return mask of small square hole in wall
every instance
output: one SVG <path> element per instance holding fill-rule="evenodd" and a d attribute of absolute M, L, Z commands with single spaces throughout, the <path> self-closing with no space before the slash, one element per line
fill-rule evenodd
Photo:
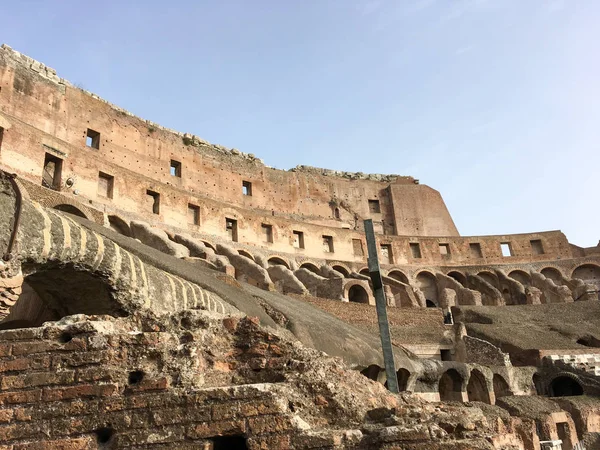
<path fill-rule="evenodd" d="M 450 248 L 449 244 L 439 244 L 439 249 L 440 255 L 445 256 L 449 256 L 450 254 Z"/>
<path fill-rule="evenodd" d="M 333 253 L 334 251 L 333 241 L 333 237 L 324 235 L 323 234 L 322 239 L 323 251 L 327 253 Z"/>
<path fill-rule="evenodd" d="M 274 242 L 273 241 L 273 229 L 272 225 L 265 224 L 261 224 L 262 235 L 263 237 L 263 242 L 270 243 Z"/>
<path fill-rule="evenodd" d="M 152 213 L 157 215 L 160 214 L 160 194 L 156 192 L 151 190 L 147 190 L 146 194 L 150 201 L 151 209 Z"/>
<path fill-rule="evenodd" d="M 373 199 L 372 200 L 368 200 L 369 210 L 370 213 L 379 213 L 381 212 L 379 200 Z"/>
<path fill-rule="evenodd" d="M 238 225 L 237 220 L 229 218 L 225 218 L 226 226 L 226 231 L 231 241 L 236 242 L 238 241 Z"/>
<path fill-rule="evenodd" d="M 391 244 L 382 244 L 380 245 L 381 259 L 381 263 L 384 264 L 393 264 L 392 248 Z"/>
<path fill-rule="evenodd" d="M 304 234 L 303 232 L 294 230 L 293 232 L 293 236 L 294 240 L 293 245 L 294 248 L 304 249 L 305 248 L 304 243 Z"/>
<path fill-rule="evenodd" d="M 114 180 L 114 176 L 112 176 L 103 172 L 99 172 L 98 183 L 98 194 L 99 196 L 111 199 L 113 198 Z"/>
<path fill-rule="evenodd" d="M 482 254 L 481 245 L 478 243 L 470 243 L 469 245 L 470 255 L 471 257 L 476 258 L 483 258 Z"/>
<path fill-rule="evenodd" d="M 423 256 L 421 256 L 420 244 L 418 243 L 409 243 L 411 254 L 414 259 L 419 259 Z"/>
<path fill-rule="evenodd" d="M 100 145 L 100 133 L 96 131 L 91 129 L 87 129 L 86 138 L 86 146 L 91 147 L 89 148 L 99 149 Z"/>
<path fill-rule="evenodd" d="M 199 206 L 191 204 L 188 204 L 188 224 L 193 225 L 200 225 L 200 210 Z"/>
<path fill-rule="evenodd" d="M 170 175 L 172 176 L 179 177 L 179 179 L 182 175 L 182 166 L 181 162 L 175 160 L 171 160 L 170 163 Z"/>
<path fill-rule="evenodd" d="M 363 246 L 362 241 L 361 239 L 352 239 L 353 251 L 354 256 L 363 257 L 364 257 L 364 250 Z"/>
<path fill-rule="evenodd" d="M 513 256 L 511 245 L 510 243 L 500 243 L 502 255 L 504 257 L 508 257 Z"/>
<path fill-rule="evenodd" d="M 531 240 L 530 242 L 532 250 L 533 255 L 541 255 L 545 253 L 543 246 L 542 241 L 538 239 L 539 240 Z"/>
<path fill-rule="evenodd" d="M 252 183 L 248 181 L 243 181 L 242 184 L 242 192 L 244 196 L 252 196 Z"/>

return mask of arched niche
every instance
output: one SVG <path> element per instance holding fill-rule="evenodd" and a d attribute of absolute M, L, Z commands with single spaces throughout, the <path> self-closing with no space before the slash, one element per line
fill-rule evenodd
<path fill-rule="evenodd" d="M 349 288 L 348 293 L 348 301 L 356 303 L 369 304 L 369 296 L 367 291 L 362 285 L 356 284 Z"/>
<path fill-rule="evenodd" d="M 459 283 L 464 287 L 466 287 L 466 283 L 467 281 L 466 276 L 462 273 L 458 271 L 452 271 L 447 274 L 447 275 L 455 280 Z"/>
<path fill-rule="evenodd" d="M 405 284 L 409 284 L 409 282 L 408 278 L 402 271 L 398 270 L 393 270 L 389 272 L 387 276 L 391 278 L 401 282 Z"/>
<path fill-rule="evenodd" d="M 311 263 L 304 263 L 299 267 L 306 269 L 315 274 L 320 275 L 320 271 L 318 267 L 315 265 Z"/>
<path fill-rule="evenodd" d="M 337 272 L 341 274 L 345 277 L 348 277 L 350 273 L 350 272 L 347 268 L 343 266 L 338 264 L 339 265 L 333 265 L 331 268 Z"/>
<path fill-rule="evenodd" d="M 556 285 L 560 285 L 562 284 L 563 276 L 561 272 L 557 269 L 552 267 L 546 267 L 548 268 L 544 268 L 539 272 L 547 278 L 553 280 Z"/>
<path fill-rule="evenodd" d="M 439 297 L 437 285 L 437 281 L 434 275 L 427 271 L 421 271 L 416 277 L 417 286 L 425 296 L 426 300 L 430 302 L 426 306 L 439 306 Z"/>
<path fill-rule="evenodd" d="M 527 272 L 520 270 L 513 270 L 507 275 L 511 278 L 517 281 L 523 285 L 524 286 L 531 286 L 531 276 Z"/>
<path fill-rule="evenodd" d="M 242 250 L 238 250 L 238 254 L 247 258 L 253 261 L 255 260 L 254 256 L 250 253 L 248 251 Z"/>
<path fill-rule="evenodd" d="M 59 211 L 65 212 L 73 215 L 87 219 L 89 219 L 88 218 L 84 212 L 78 208 L 73 205 L 69 204 L 59 204 L 53 207 L 53 208 Z"/>
<path fill-rule="evenodd" d="M 467 384 L 467 392 L 469 401 L 477 401 L 485 403 L 491 403 L 488 389 L 485 376 L 478 369 L 473 369 L 470 374 L 468 383 Z"/>
<path fill-rule="evenodd" d="M 584 394 L 584 390 L 582 385 L 577 380 L 572 377 L 566 375 L 562 375 L 553 379 L 549 384 L 548 393 L 550 397 L 580 396 Z"/>
<path fill-rule="evenodd" d="M 408 370 L 404 368 L 400 368 L 397 372 L 397 377 L 398 387 L 400 392 L 405 391 L 407 390 L 408 386 L 409 379 L 411 374 Z"/>
<path fill-rule="evenodd" d="M 482 271 L 477 274 L 480 278 L 482 278 L 483 279 L 497 289 L 499 289 L 499 284 L 497 276 L 493 273 L 488 271 Z"/>
<path fill-rule="evenodd" d="M 108 215 L 109 224 L 110 228 L 120 234 L 128 237 L 132 237 L 131 229 L 128 223 L 117 215 Z"/>
<path fill-rule="evenodd" d="M 463 401 L 462 392 L 463 379 L 459 372 L 454 369 L 450 369 L 444 372 L 439 381 L 438 385 L 438 389 L 441 401 Z"/>
<path fill-rule="evenodd" d="M 581 280 L 586 283 L 595 285 L 600 287 L 600 267 L 596 265 L 592 264 L 584 264 L 576 268 L 572 273 L 572 278 L 576 278 Z"/>
<path fill-rule="evenodd" d="M 496 399 L 498 398 L 513 395 L 508 384 L 502 376 L 498 374 L 493 374 L 493 388 Z"/>
<path fill-rule="evenodd" d="M 269 266 L 273 266 L 280 265 L 285 267 L 289 269 L 290 268 L 288 263 L 283 259 L 279 257 L 272 257 L 268 259 L 268 262 Z"/>

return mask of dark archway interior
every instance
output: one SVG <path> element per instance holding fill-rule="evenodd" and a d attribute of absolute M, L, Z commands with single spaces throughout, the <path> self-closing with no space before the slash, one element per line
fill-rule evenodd
<path fill-rule="evenodd" d="M 283 260 L 281 258 L 273 257 L 268 260 L 269 267 L 270 266 L 272 266 L 281 265 L 287 268 L 289 268 L 288 264 Z"/>
<path fill-rule="evenodd" d="M 119 217 L 114 215 L 108 216 L 110 228 L 122 235 L 129 237 L 133 237 L 132 236 L 131 230 L 129 226 L 124 220 Z"/>
<path fill-rule="evenodd" d="M 362 286 L 358 285 L 354 285 L 349 289 L 348 296 L 349 302 L 353 302 L 367 304 L 369 303 L 369 297 L 367 292 Z"/>
<path fill-rule="evenodd" d="M 392 278 L 405 284 L 409 284 L 409 282 L 407 276 L 403 273 L 399 271 L 393 271 L 388 274 L 388 277 Z"/>
<path fill-rule="evenodd" d="M 254 261 L 254 258 L 250 253 L 243 250 L 239 250 L 238 253 L 238 254 L 247 258 L 253 261 Z"/>
<path fill-rule="evenodd" d="M 486 403 L 490 404 L 490 399 L 485 378 L 481 372 L 477 370 L 473 370 L 470 375 L 469 380 L 467 386 L 467 392 L 469 401 L 477 401 Z"/>
<path fill-rule="evenodd" d="M 436 308 L 437 306 L 434 302 L 428 299 L 426 299 L 426 307 L 429 308 Z"/>
<path fill-rule="evenodd" d="M 376 365 L 371 365 L 366 368 L 360 371 L 361 374 L 370 379 L 374 381 L 378 381 L 379 374 L 383 369 L 380 367 Z"/>
<path fill-rule="evenodd" d="M 59 204 L 54 207 L 54 209 L 72 214 L 87 219 L 86 215 L 79 209 L 72 205 L 66 204 Z"/>
<path fill-rule="evenodd" d="M 343 266 L 335 265 L 336 266 L 332 266 L 332 269 L 340 273 L 346 277 L 350 276 L 349 275 L 349 271 L 344 268 Z"/>
<path fill-rule="evenodd" d="M 494 374 L 493 379 L 493 386 L 495 397 L 498 398 L 512 395 L 508 384 L 503 377 L 497 374 Z"/>
<path fill-rule="evenodd" d="M 460 374 L 454 369 L 450 369 L 442 375 L 439 381 L 439 393 L 441 401 L 462 401 L 462 386 L 463 380 Z"/>
<path fill-rule="evenodd" d="M 318 275 L 320 275 L 320 271 L 319 271 L 318 267 L 313 264 L 307 263 L 305 263 L 301 265 L 301 269 L 302 268 L 309 270 L 309 271 Z"/>
<path fill-rule="evenodd" d="M 370 276 L 370 274 L 368 268 L 364 268 L 362 269 L 361 269 L 359 273 L 366 276 Z"/>
<path fill-rule="evenodd" d="M 466 287 L 466 276 L 461 273 L 456 271 L 451 271 L 453 272 L 449 272 L 447 275 L 452 278 L 458 282 L 464 287 Z"/>
<path fill-rule="evenodd" d="M 410 372 L 407 369 L 401 368 L 397 371 L 397 379 L 399 390 L 400 391 L 405 391 L 407 390 L 408 382 L 410 376 Z"/>
<path fill-rule="evenodd" d="M 583 395 L 583 387 L 577 381 L 570 377 L 566 376 L 559 376 L 552 381 L 549 387 L 549 395 L 552 397 L 575 396 Z"/>

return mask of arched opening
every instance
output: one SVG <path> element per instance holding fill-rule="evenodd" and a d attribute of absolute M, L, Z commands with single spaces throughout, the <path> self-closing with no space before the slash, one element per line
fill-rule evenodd
<path fill-rule="evenodd" d="M 337 208 L 334 208 L 334 218 L 336 219 L 340 219 L 340 212 L 339 208 L 335 207 Z"/>
<path fill-rule="evenodd" d="M 368 268 L 364 268 L 359 271 L 359 273 L 362 275 L 368 276 L 370 275 L 369 272 Z"/>
<path fill-rule="evenodd" d="M 132 237 L 131 229 L 130 228 L 126 221 L 115 215 L 108 215 L 109 224 L 110 228 L 116 232 L 120 234 L 128 237 Z"/>
<path fill-rule="evenodd" d="M 585 282 L 585 283 L 595 285 L 596 287 L 600 287 L 600 267 L 592 264 L 585 264 L 578 267 L 574 270 L 572 274 L 572 278 L 577 278 Z"/>
<path fill-rule="evenodd" d="M 430 307 L 435 307 L 439 304 L 438 297 L 438 291 L 436 279 L 434 275 L 426 271 L 422 271 L 417 275 L 416 279 L 418 287 L 424 295 L 427 301 L 426 306 Z M 430 304 L 430 303 L 434 305 L 432 306 Z"/>
<path fill-rule="evenodd" d="M 542 379 L 540 375 L 536 373 L 532 376 L 532 384 L 536 394 L 539 395 L 543 395 L 544 391 Z"/>
<path fill-rule="evenodd" d="M 348 300 L 351 302 L 367 304 L 369 303 L 369 297 L 367 291 L 360 285 L 354 285 L 349 288 L 348 294 Z"/>
<path fill-rule="evenodd" d="M 270 267 L 273 266 L 279 265 L 284 266 L 289 269 L 289 266 L 287 262 L 282 259 L 278 257 L 272 257 L 268 259 L 268 264 Z"/>
<path fill-rule="evenodd" d="M 450 369 L 441 376 L 438 384 L 438 388 L 441 401 L 463 401 L 462 394 L 462 389 L 463 379 L 456 369 Z"/>
<path fill-rule="evenodd" d="M 400 368 L 397 372 L 397 377 L 398 387 L 400 392 L 405 391 L 407 390 L 408 382 L 410 377 L 410 373 L 407 369 L 403 368 Z"/>
<path fill-rule="evenodd" d="M 389 272 L 387 276 L 391 278 L 401 282 L 405 284 L 409 284 L 409 281 L 407 276 L 402 272 L 398 270 L 394 270 Z"/>
<path fill-rule="evenodd" d="M 494 374 L 493 379 L 493 388 L 496 399 L 497 398 L 508 396 L 512 395 L 508 384 L 502 376 L 498 374 Z"/>
<path fill-rule="evenodd" d="M 318 267 L 315 265 L 311 263 L 305 263 L 300 266 L 300 267 L 306 269 L 315 274 L 320 275 L 320 271 Z"/>
<path fill-rule="evenodd" d="M 546 277 L 547 278 L 552 280 L 557 285 L 561 285 L 562 283 L 563 277 L 561 273 L 558 269 L 550 267 L 541 270 L 540 273 Z"/>
<path fill-rule="evenodd" d="M 466 287 L 466 276 L 463 274 L 457 271 L 452 271 L 447 274 L 447 275 L 452 278 L 458 282 L 464 287 Z"/>
<path fill-rule="evenodd" d="M 350 273 L 346 268 L 340 265 L 335 265 L 331 267 L 333 268 L 332 269 L 343 275 L 344 277 L 348 277 Z"/>
<path fill-rule="evenodd" d="M 574 379 L 568 376 L 559 376 L 552 380 L 549 386 L 549 395 L 553 397 L 576 396 L 583 395 L 584 391 L 580 383 Z"/>
<path fill-rule="evenodd" d="M 483 271 L 478 273 L 479 278 L 480 277 L 493 286 L 498 289 L 499 285 L 498 280 L 496 275 L 490 272 L 486 271 Z"/>
<path fill-rule="evenodd" d="M 238 254 L 247 258 L 253 261 L 254 261 L 254 259 L 253 255 L 248 252 L 244 250 L 238 250 Z"/>
<path fill-rule="evenodd" d="M 370 379 L 374 381 L 378 381 L 380 373 L 383 369 L 377 365 L 371 365 L 360 371 L 361 374 Z"/>
<path fill-rule="evenodd" d="M 428 299 L 426 299 L 426 307 L 429 308 L 437 308 L 437 305 L 432 301 Z"/>
<path fill-rule="evenodd" d="M 531 276 L 527 272 L 520 270 L 514 270 L 508 274 L 509 277 L 517 281 L 523 285 L 524 286 L 530 286 L 531 284 Z"/>
<path fill-rule="evenodd" d="M 479 370 L 475 369 L 471 371 L 471 372 L 467 386 L 467 392 L 469 401 L 477 401 L 485 403 L 491 403 L 486 381 L 485 377 Z"/>
<path fill-rule="evenodd" d="M 87 216 L 78 208 L 72 205 L 68 204 L 61 204 L 54 206 L 54 209 L 87 219 Z"/>
<path fill-rule="evenodd" d="M 212 249 L 216 254 L 216 247 L 209 242 L 205 241 L 202 241 L 203 243 L 206 247 Z"/>

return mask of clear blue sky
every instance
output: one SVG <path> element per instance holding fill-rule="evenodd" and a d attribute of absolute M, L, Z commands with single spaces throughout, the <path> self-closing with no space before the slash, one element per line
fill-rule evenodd
<path fill-rule="evenodd" d="M 258 0 L 169 1 L 19 1 L 2 4 L 0 41 L 58 70 L 61 76 L 142 117 L 260 157 L 269 165 L 284 169 L 303 164 L 342 170 L 411 175 L 441 192 L 462 235 L 514 233 L 560 229 L 578 246 L 595 246 L 600 238 L 599 176 L 600 158 L 600 2 L 596 0 Z"/>

